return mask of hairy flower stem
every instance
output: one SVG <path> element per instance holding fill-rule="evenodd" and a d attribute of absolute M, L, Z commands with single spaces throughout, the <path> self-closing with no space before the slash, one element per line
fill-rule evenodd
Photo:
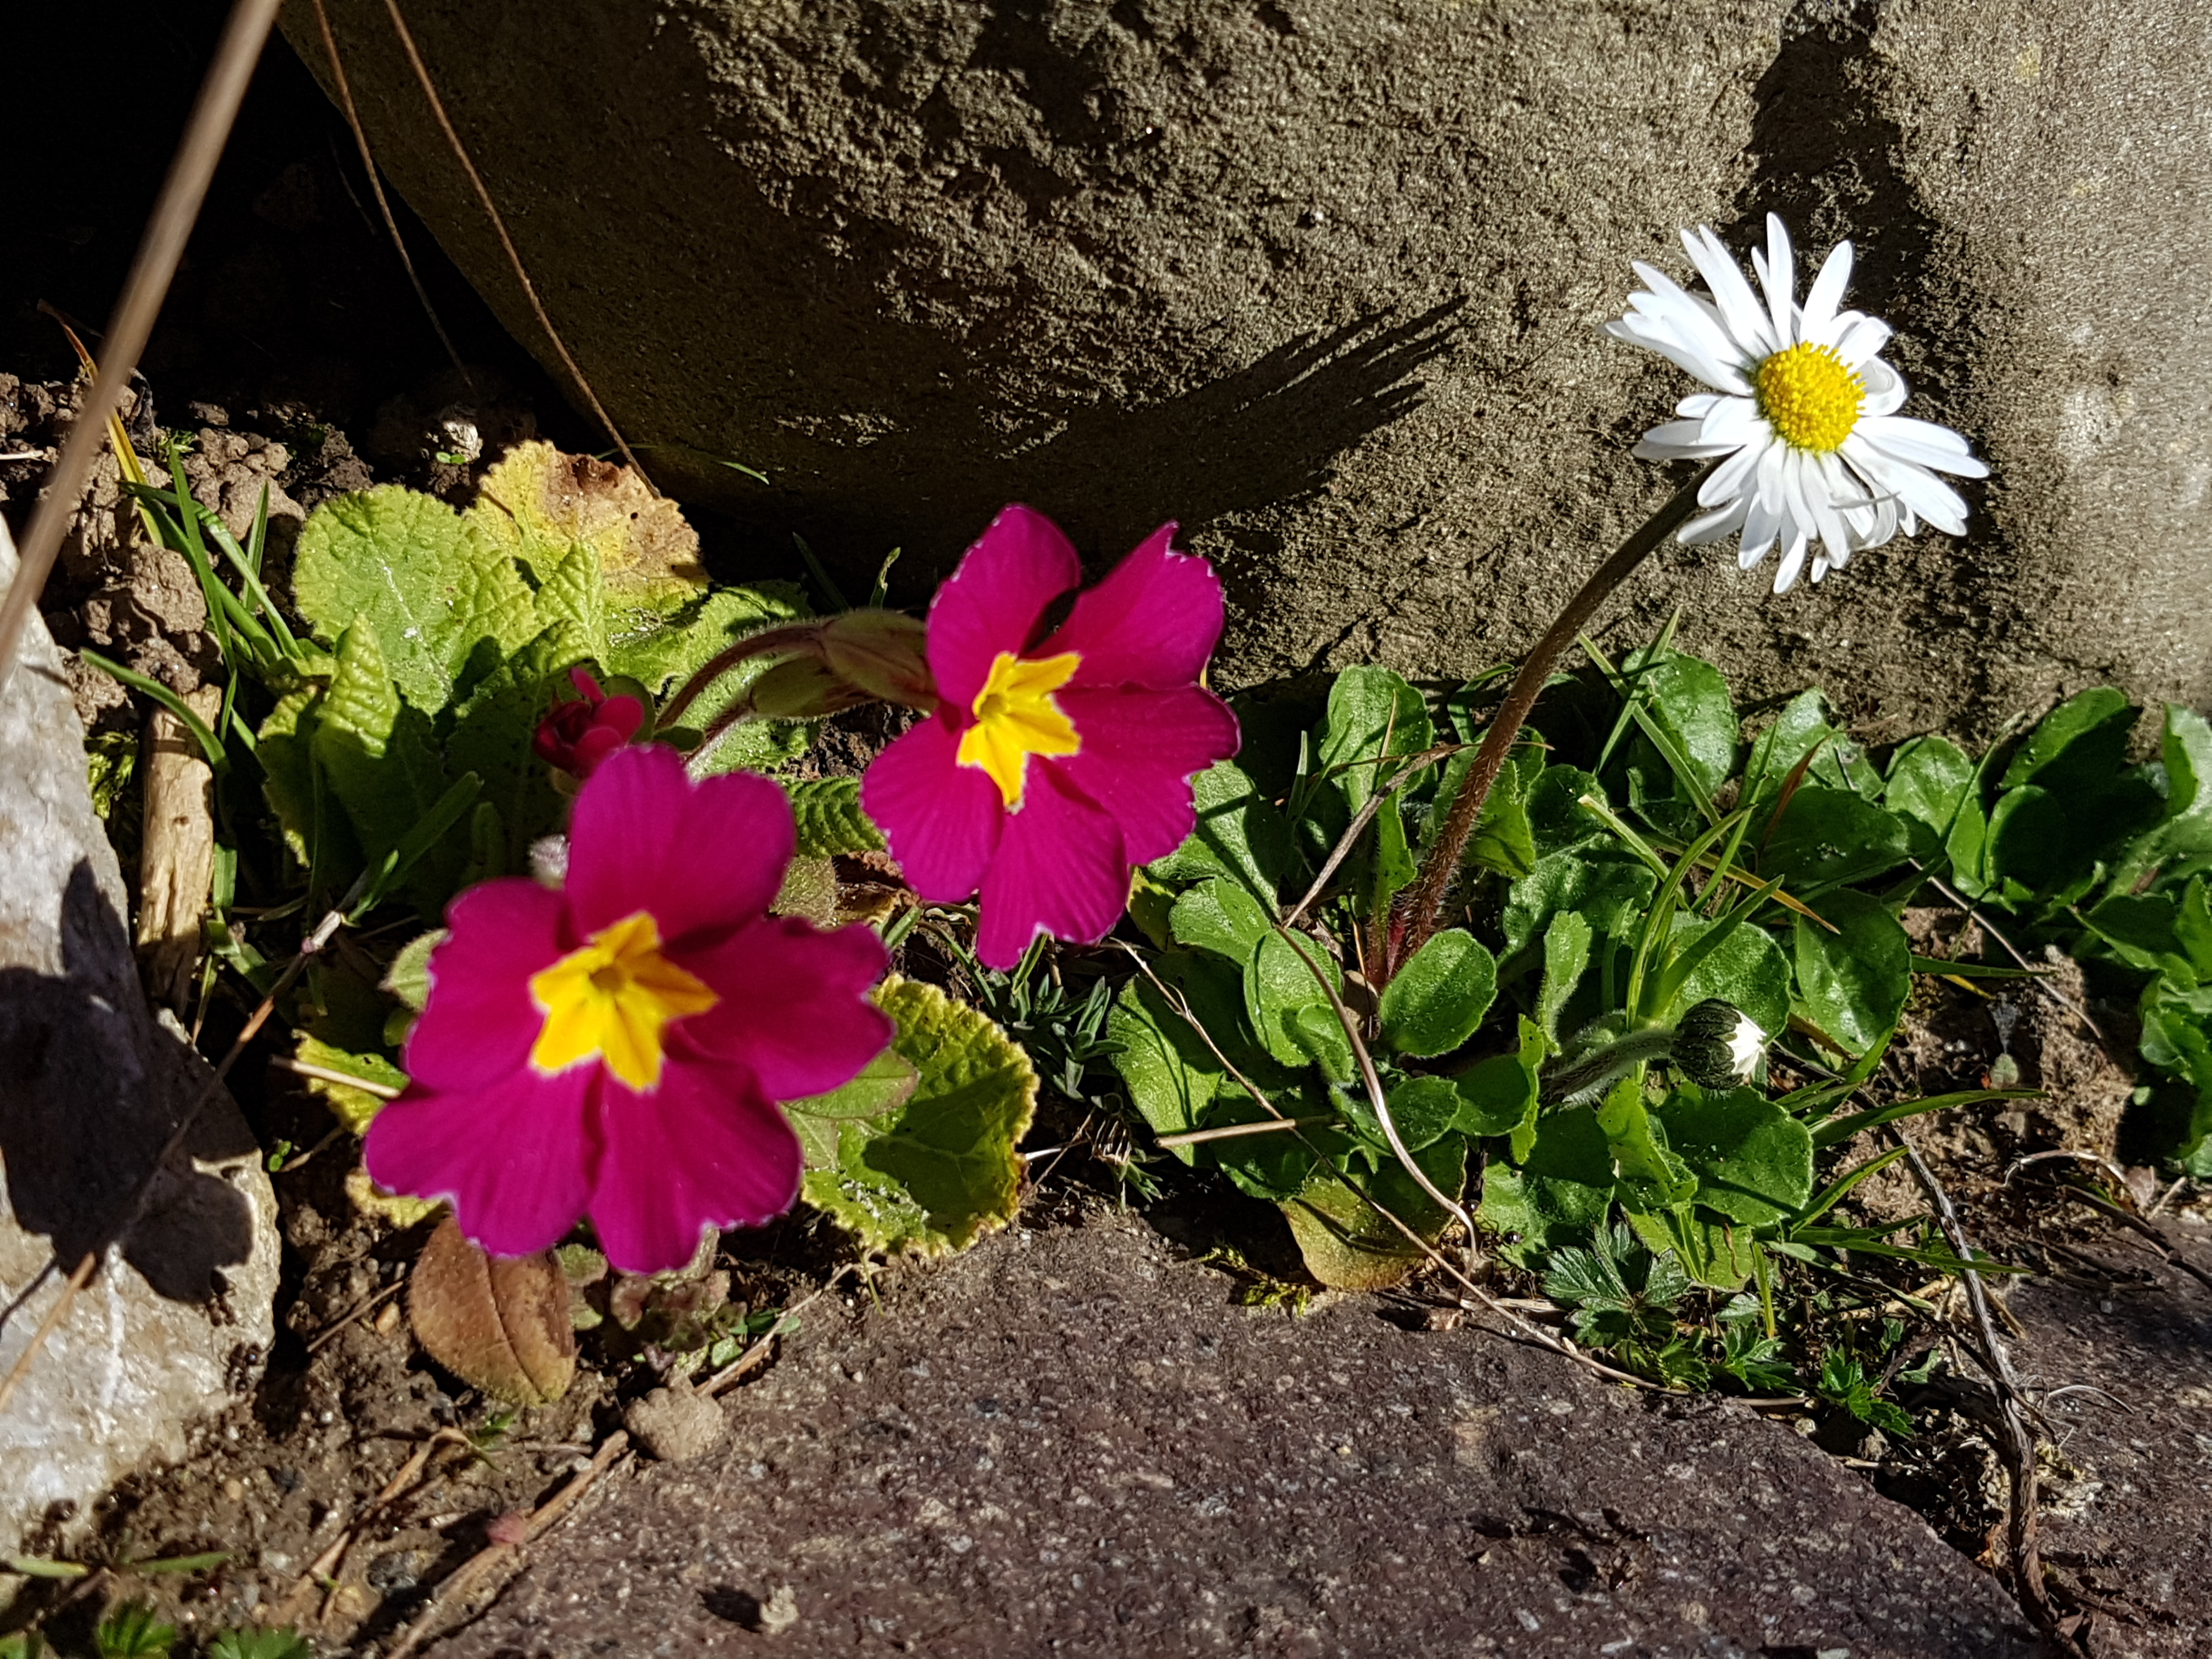
<path fill-rule="evenodd" d="M 1606 599 L 1698 507 L 1698 491 L 1714 468 L 1707 465 L 1625 541 L 1571 599 L 1521 667 L 1485 733 L 1485 738 L 1406 905 L 1390 921 L 1389 947 L 1378 987 L 1387 981 L 1442 925 L 1454 881 L 1491 789 L 1555 665 Z"/>
<path fill-rule="evenodd" d="M 811 647 L 819 631 L 819 623 L 805 623 L 770 629 L 742 639 L 707 661 L 658 713 L 657 724 L 665 727 L 672 725 L 696 698 L 722 676 L 745 661 L 770 652 L 793 652 Z"/>

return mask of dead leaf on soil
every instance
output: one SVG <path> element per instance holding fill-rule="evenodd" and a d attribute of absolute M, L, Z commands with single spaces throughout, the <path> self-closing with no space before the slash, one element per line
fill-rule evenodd
<path fill-rule="evenodd" d="M 479 503 L 471 515 L 536 569 L 556 562 L 574 540 L 589 544 L 599 557 L 610 596 L 617 605 L 663 606 L 690 599 L 705 589 L 707 575 L 700 562 L 698 538 L 673 501 L 658 495 L 629 468 L 584 455 L 565 454 L 542 440 L 518 445 L 481 479 Z"/>
<path fill-rule="evenodd" d="M 450 1216 L 434 1230 L 410 1276 L 408 1313 L 416 1337 L 435 1361 L 489 1395 L 519 1405 L 544 1404 L 564 1394 L 574 1376 L 577 1348 L 570 1321 L 568 1283 L 552 1252 L 520 1258 L 492 1256 L 464 1237 Z"/>

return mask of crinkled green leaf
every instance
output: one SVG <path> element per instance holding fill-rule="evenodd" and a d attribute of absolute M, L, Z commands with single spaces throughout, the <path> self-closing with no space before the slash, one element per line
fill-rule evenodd
<path fill-rule="evenodd" d="M 447 784 L 430 722 L 423 712 L 404 701 L 388 672 L 377 629 L 365 615 L 343 635 L 338 645 L 337 670 L 316 710 L 309 745 L 332 799 L 343 809 L 362 856 L 372 865 L 398 847 L 423 814 L 443 795 Z"/>
<path fill-rule="evenodd" d="M 789 1112 L 826 1120 L 878 1118 L 906 1103 L 919 1088 L 920 1070 L 893 1046 L 875 1058 L 852 1079 L 833 1091 L 787 1103 Z"/>
<path fill-rule="evenodd" d="M 380 987 L 415 1012 L 421 1013 L 427 1006 L 430 988 L 428 961 L 430 954 L 450 936 L 447 930 L 441 928 L 422 932 L 400 948 L 391 961 Z"/>
<path fill-rule="evenodd" d="M 504 839 L 495 873 L 520 872 L 527 867 L 528 849 L 534 841 L 561 830 L 566 817 L 566 801 L 553 787 L 550 769 L 536 756 L 532 744 L 537 726 L 550 708 L 556 678 L 587 657 L 586 641 L 573 623 L 562 622 L 538 635 L 483 678 L 454 712 L 447 748 L 447 764 L 457 771 L 473 770 L 484 781 L 482 799 L 497 811 Z"/>
<path fill-rule="evenodd" d="M 1751 1088 L 1711 1094 L 1687 1085 L 1662 1104 L 1658 1115 L 1665 1128 L 1668 1147 L 1698 1178 L 1696 1203 L 1737 1223 L 1754 1226 L 1769 1224 L 1794 1213 L 1810 1198 L 1814 1179 L 1813 1139 L 1804 1124 Z"/>
<path fill-rule="evenodd" d="M 1889 1033 L 1901 1013 L 1911 988 L 1911 944 L 1899 922 L 1875 898 L 1852 890 L 1841 890 L 1822 896 L 1815 907 L 1829 928 L 1800 916 L 1794 919 L 1792 943 L 1797 995 L 1808 1020 L 1855 1054 L 1863 1053 Z M 1778 1029 L 1761 1023 L 1771 1035 Z"/>
<path fill-rule="evenodd" d="M 668 611 L 681 605 L 705 587 L 707 577 L 700 563 L 698 538 L 675 501 L 655 493 L 648 483 L 628 467 L 586 456 L 563 453 L 549 442 L 535 440 L 513 447 L 479 481 L 479 499 L 470 509 L 468 520 L 490 543 L 518 560 L 540 580 L 546 580 L 578 543 L 586 545 L 600 569 L 605 589 L 623 604 Z"/>
<path fill-rule="evenodd" d="M 1426 1058 L 1445 1054 L 1464 1043 L 1478 1027 L 1496 995 L 1496 962 L 1487 948 L 1463 929 L 1448 928 L 1433 934 L 1399 970 L 1382 992 L 1379 1007 L 1382 1040 L 1401 1053 Z"/>
<path fill-rule="evenodd" d="M 858 778 L 842 777 L 784 782 L 790 799 L 800 854 L 815 857 L 883 851 L 886 845 L 881 832 L 860 805 Z"/>
<path fill-rule="evenodd" d="M 1393 671 L 1364 664 L 1341 671 L 1332 687 L 1316 753 L 1317 768 L 1328 781 L 1322 795 L 1335 805 L 1335 811 L 1313 818 L 1309 827 L 1330 844 L 1395 769 L 1391 759 L 1418 753 L 1433 743 L 1433 726 L 1420 693 Z M 1364 908 L 1371 911 L 1411 882 L 1417 872 L 1399 799 L 1395 797 L 1380 808 L 1352 865 Z M 1316 844 L 1316 854 L 1325 854 L 1328 846 Z"/>
<path fill-rule="evenodd" d="M 1432 1245 L 1451 1218 L 1401 1164 L 1392 1158 L 1370 1175 L 1318 1167 L 1297 1198 L 1282 1206 L 1308 1271 L 1322 1284 L 1340 1290 L 1376 1290 L 1399 1283 L 1428 1257 L 1423 1250 L 1375 1210 L 1377 1205 Z M 1430 1182 L 1448 1196 L 1456 1197 L 1465 1181 L 1466 1142 L 1449 1133 L 1413 1156 Z"/>
<path fill-rule="evenodd" d="M 314 721 L 314 709 L 322 695 L 321 686 L 307 684 L 283 696 L 257 732 L 256 758 L 264 771 L 264 793 L 276 816 L 287 848 L 302 868 L 311 862 L 309 839 L 314 822 L 314 787 L 310 744 Z"/>
<path fill-rule="evenodd" d="M 1222 761 L 1192 780 L 1197 821 L 1193 835 L 1177 850 L 1148 866 L 1155 878 L 1172 882 L 1200 880 L 1212 875 L 1231 878 L 1261 902 L 1273 906 L 1291 858 L 1291 835 L 1279 811 L 1259 792 L 1249 775 L 1235 761 Z"/>
<path fill-rule="evenodd" d="M 876 1001 L 897 1024 L 895 1048 L 919 1073 L 914 1094 L 901 1109 L 881 1119 L 814 1119 L 793 1112 L 809 1157 L 803 1195 L 873 1251 L 935 1255 L 965 1249 L 985 1232 L 1006 1225 L 1018 1210 L 1023 1165 L 1015 1147 L 1032 1118 L 1038 1080 L 1026 1054 L 984 1015 L 933 987 L 893 976 L 877 989 Z"/>
<path fill-rule="evenodd" d="M 382 1088 L 403 1089 L 408 1081 L 405 1073 L 380 1050 L 351 1051 L 334 1046 L 303 1031 L 297 1035 L 294 1059 L 300 1062 Z M 322 1100 L 351 1133 L 362 1134 L 386 1103 L 386 1097 L 330 1078 L 307 1077 L 302 1080 L 308 1092 Z"/>
<path fill-rule="evenodd" d="M 318 642 L 329 647 L 365 618 L 382 645 L 394 687 L 422 714 L 434 715 L 540 629 L 530 590 L 513 562 L 476 526 L 436 499 L 395 486 L 382 486 L 326 502 L 310 515 L 297 540 L 292 580 L 295 602 Z"/>

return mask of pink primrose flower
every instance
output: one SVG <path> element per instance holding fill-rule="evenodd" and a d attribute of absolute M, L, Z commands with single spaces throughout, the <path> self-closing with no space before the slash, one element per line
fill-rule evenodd
<path fill-rule="evenodd" d="M 586 779 L 612 754 L 632 741 L 643 724 L 645 710 L 638 698 L 628 695 L 607 696 L 593 676 L 580 665 L 568 671 L 578 697 L 557 699 L 539 724 L 533 737 L 533 749 L 539 758 L 557 769 Z"/>
<path fill-rule="evenodd" d="M 450 1200 L 463 1233 L 496 1255 L 543 1251 L 587 1214 L 612 1265 L 639 1274 L 676 1269 L 691 1259 L 703 1228 L 759 1225 L 792 1206 L 803 1173 L 800 1142 L 776 1103 L 825 1092 L 849 1080 L 891 1040 L 892 1024 L 866 996 L 888 964 L 883 942 L 863 925 L 820 932 L 804 921 L 768 915 L 795 848 L 793 821 L 784 792 L 765 778 L 738 772 L 693 783 L 674 750 L 651 745 L 621 748 L 581 787 L 574 806 L 565 885 L 556 892 L 523 878 L 491 880 L 465 891 L 447 909 L 450 936 L 429 957 L 430 998 L 403 1052 L 410 1085 L 371 1125 L 364 1152 L 368 1175 L 389 1190 Z"/>
<path fill-rule="evenodd" d="M 1011 969 L 1039 932 L 1081 943 L 1103 939 L 1125 909 L 1133 867 L 1173 852 L 1195 827 L 1191 777 L 1238 750 L 1236 717 L 1198 682 L 1224 625 L 1221 587 L 1208 562 L 1173 550 L 1174 523 L 1161 526 L 1097 586 L 1077 596 L 1065 622 L 1042 642 L 1034 639 L 1048 611 L 1080 583 L 1079 556 L 1056 526 L 1029 507 L 1012 504 L 1000 514 L 937 595 L 928 617 L 927 656 L 939 699 L 937 709 L 878 756 L 864 778 L 861 801 L 924 900 L 954 903 L 981 891 L 977 953 L 986 965 Z"/>

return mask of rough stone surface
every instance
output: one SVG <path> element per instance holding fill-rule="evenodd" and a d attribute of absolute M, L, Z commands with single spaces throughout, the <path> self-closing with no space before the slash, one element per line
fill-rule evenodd
<path fill-rule="evenodd" d="M 141 991 L 124 920 L 125 896 L 115 855 L 89 803 L 82 732 L 53 645 L 35 616 L 0 710 L 0 1376 L 11 1370 L 59 1293 L 60 1283 L 121 1210 L 205 1082 L 209 1072 L 172 1018 L 155 1023 Z M 146 1457 L 182 1455 L 186 1424 L 251 1386 L 272 1334 L 277 1258 L 273 1196 L 249 1128 L 220 1089 L 176 1158 L 155 1180 L 140 1223 L 118 1243 L 37 1358 L 0 1419 L 0 1549 L 9 1549 L 48 1522 L 64 1528 L 115 1480 Z M 15 574 L 12 551 L 0 535 L 0 587 Z"/>
<path fill-rule="evenodd" d="M 1677 371 L 1595 333 L 1626 303 L 1634 256 L 1684 272 L 1675 228 L 1710 221 L 1741 248 L 1772 207 L 1815 249 L 1848 234 L 1863 249 L 1855 301 L 1893 320 L 1916 412 L 1960 425 L 1997 468 L 1966 545 L 1934 535 L 1869 558 L 1821 589 L 1774 599 L 1723 555 L 1669 549 L 1620 615 L 1624 639 L 1689 605 L 1683 637 L 1765 693 L 1824 680 L 1878 738 L 1937 722 L 1971 727 L 2106 677 L 2149 695 L 2212 696 L 2212 633 L 2200 619 L 2212 563 L 2212 12 L 2190 0 L 1607 0 L 1580 6 L 1399 0 L 922 0 L 571 1 L 558 17 L 489 0 L 423 0 L 409 19 L 546 306 L 601 398 L 666 482 L 726 503 L 784 552 L 793 527 L 854 570 L 902 543 L 900 598 L 919 598 L 1003 501 L 1026 498 L 1063 520 L 1094 561 L 1110 560 L 1170 514 L 1224 565 L 1234 599 L 1224 683 L 1376 657 L 1425 673 L 1474 669 L 1522 649 L 1581 574 L 1672 485 L 1627 447 L 1691 387 Z M 402 189 L 520 338 L 556 362 L 374 0 L 330 7 L 372 140 Z M 311 66 L 323 55 L 306 12 L 288 22 Z M 710 458 L 766 469 L 766 491 Z"/>
<path fill-rule="evenodd" d="M 2046 1406 L 2059 1455 L 2044 1481 L 2044 1556 L 2065 1586 L 2100 1611 L 2090 1650 L 2100 1659 L 2195 1659 L 2212 1650 L 2212 1613 L 2203 1590 L 2212 1577 L 2212 1292 L 2119 1235 L 2064 1275 L 2023 1282 L 2008 1299 L 2028 1334 L 2014 1356 L 2028 1386 L 2054 1392 Z M 2164 1223 L 2185 1258 L 2212 1273 L 2212 1226 L 2195 1212 Z"/>
<path fill-rule="evenodd" d="M 811 1339 L 731 1403 L 734 1447 L 702 1462 L 653 1468 L 539 1546 L 531 1569 L 482 1621 L 434 1650 L 440 1659 L 545 1659 L 545 1655 L 741 1653 L 778 1590 L 790 1590 L 799 1618 L 779 1641 L 788 1656 L 1102 1654 L 1711 1656 L 1848 1651 L 1853 1659 L 2025 1659 L 2033 1650 L 2003 1591 L 1925 1528 L 1786 1429 L 1712 1402 L 1663 1405 L 1605 1384 L 1566 1361 L 1476 1328 L 1418 1334 L 1386 1322 L 1373 1299 L 1341 1300 L 1303 1319 L 1230 1305 L 1220 1276 L 1185 1261 L 1134 1220 L 1108 1213 L 1074 1227 L 1005 1236 L 885 1289 L 884 1312 Z"/>

